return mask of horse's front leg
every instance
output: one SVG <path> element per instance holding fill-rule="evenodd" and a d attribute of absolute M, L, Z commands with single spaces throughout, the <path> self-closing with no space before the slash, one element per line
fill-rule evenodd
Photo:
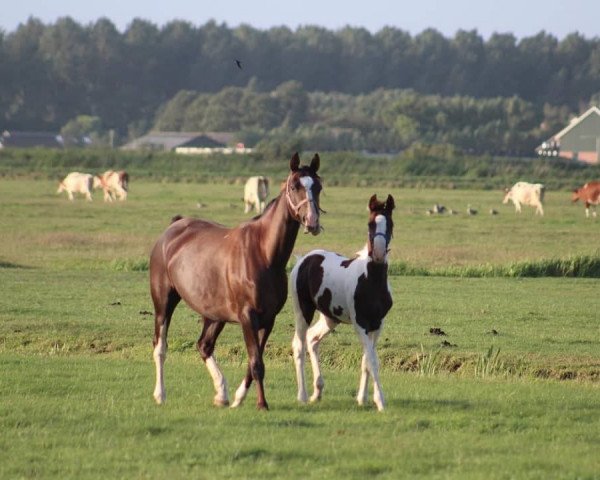
<path fill-rule="evenodd" d="M 361 361 L 361 375 L 359 383 L 359 387 L 357 395 L 357 401 L 360 406 L 362 406 L 366 404 L 368 400 L 368 394 L 369 372 L 367 366 L 367 359 L 366 354 L 363 353 Z"/>
<path fill-rule="evenodd" d="M 362 406 L 366 403 L 368 396 L 368 378 L 369 373 L 373 379 L 374 389 L 373 399 L 379 411 L 383 411 L 385 407 L 385 401 L 379 377 L 379 363 L 375 349 L 377 341 L 381 332 L 381 328 L 368 334 L 359 325 L 355 324 L 355 329 L 363 347 L 363 356 L 361 364 L 362 371 L 357 398 L 358 404 Z"/>
<path fill-rule="evenodd" d="M 310 398 L 310 402 L 315 402 L 321 399 L 324 383 L 320 368 L 319 345 L 322 339 L 335 328 L 335 323 L 323 314 L 321 312 L 319 319 L 306 333 L 306 339 L 313 372 L 313 393 Z"/>
<path fill-rule="evenodd" d="M 242 328 L 249 358 L 248 370 L 244 379 L 236 391 L 232 408 L 238 407 L 244 401 L 252 381 L 255 380 L 257 387 L 257 408 L 268 410 L 268 406 L 264 392 L 264 374 L 265 370 L 262 356 L 264 351 L 265 346 L 274 324 L 274 318 L 264 322 L 264 326 L 260 327 L 261 323 L 258 315 L 253 313 L 248 317 L 252 320 L 248 322 L 242 321 Z"/>

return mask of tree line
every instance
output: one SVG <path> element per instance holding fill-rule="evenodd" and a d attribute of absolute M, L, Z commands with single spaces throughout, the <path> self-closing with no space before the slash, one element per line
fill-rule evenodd
<path fill-rule="evenodd" d="M 289 81 L 268 92 L 257 91 L 251 82 L 247 87 L 227 87 L 213 94 L 182 90 L 158 110 L 153 128 L 162 131 L 228 131 L 239 132 L 237 138 L 249 146 L 272 152 L 274 157 L 280 154 L 272 149 L 295 149 L 365 151 L 376 153 L 387 153 L 401 151 L 416 143 L 452 145 L 467 153 L 476 154 L 492 153 L 507 156 L 532 156 L 534 149 L 540 142 L 563 127 L 568 121 L 570 109 L 545 105 L 540 106 L 516 97 L 477 98 L 456 95 L 449 97 L 422 94 L 413 90 L 381 89 L 365 94 L 353 95 L 336 92 L 306 92 L 299 82 Z"/>
<path fill-rule="evenodd" d="M 334 31 L 314 26 L 261 30 L 245 25 L 233 28 L 211 21 L 199 26 L 176 20 L 161 27 L 137 18 L 121 33 L 110 20 L 104 18 L 83 26 L 67 16 L 49 25 L 32 17 L 12 32 L 0 32 L 0 129 L 59 130 L 83 114 L 91 124 L 116 131 L 121 140 L 142 133 L 154 125 L 171 125 L 167 112 L 180 105 L 185 112 L 179 125 L 204 125 L 209 114 L 199 112 L 205 106 L 211 107 L 212 124 L 227 123 L 230 116 L 240 116 L 240 130 L 270 130 L 279 128 L 312 130 L 312 138 L 330 135 L 319 131 L 322 125 L 334 126 L 339 143 L 355 146 L 363 140 L 352 137 L 364 132 L 365 112 L 372 111 L 378 126 L 386 124 L 392 128 L 378 135 L 398 135 L 399 139 L 377 140 L 395 147 L 410 144 L 414 136 L 461 145 L 490 136 L 532 135 L 542 122 L 552 121 L 559 111 L 577 112 L 600 97 L 600 39 L 571 34 L 560 40 L 545 32 L 519 40 L 510 33 L 495 33 L 486 40 L 475 31 L 458 31 L 451 39 L 430 28 L 414 36 L 398 28 L 387 27 L 373 34 L 362 28 L 348 27 Z M 457 116 L 492 115 L 494 110 L 504 112 L 484 127 L 476 120 L 449 131 Z M 516 139 L 529 148 L 533 139 Z M 506 133 L 505 124 L 516 124 L 513 132 Z M 211 96 L 229 105 L 221 108 Z M 508 146 L 486 146 L 500 151 Z M 368 104 L 376 99 L 379 110 Z M 378 136 L 375 127 L 370 137 Z M 377 144 L 373 138 L 366 143 Z"/>

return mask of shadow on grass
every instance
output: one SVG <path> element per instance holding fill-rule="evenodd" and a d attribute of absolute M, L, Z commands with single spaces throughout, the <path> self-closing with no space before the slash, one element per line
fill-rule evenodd
<path fill-rule="evenodd" d="M 28 266 L 0 260 L 0 269 L 32 269 L 35 267 Z"/>

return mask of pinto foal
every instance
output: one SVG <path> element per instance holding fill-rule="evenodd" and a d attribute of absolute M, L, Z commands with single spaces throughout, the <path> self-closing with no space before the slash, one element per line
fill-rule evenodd
<path fill-rule="evenodd" d="M 212 378 L 215 390 L 214 405 L 223 406 L 229 403 L 226 381 L 213 355 L 216 342 L 226 323 L 237 323 L 241 326 L 249 358 L 246 376 L 237 390 L 232 408 L 242 403 L 253 380 L 257 387 L 257 408 L 268 409 L 263 386 L 264 373 L 263 352 L 276 317 L 287 299 L 286 266 L 290 256 L 301 224 L 305 227 L 305 231 L 317 235 L 321 229 L 319 221 L 319 197 L 321 183 L 317 173 L 320 161 L 316 154 L 309 166 L 301 166 L 297 152 L 290 161 L 290 171 L 279 195 L 261 215 L 232 229 L 201 219 L 176 217 L 156 243 L 150 257 L 150 288 L 155 311 L 154 358 L 156 368 L 155 401 L 160 404 L 166 401 L 163 372 L 167 349 L 167 334 L 173 312 L 181 299 L 202 316 L 203 328 L 196 346 Z"/>
<path fill-rule="evenodd" d="M 384 410 L 384 398 L 379 378 L 377 357 L 375 349 L 385 316 L 392 306 L 392 299 L 388 283 L 387 253 L 393 230 L 392 212 L 395 206 L 393 197 L 389 194 L 385 202 L 380 202 L 374 194 L 369 202 L 368 240 L 364 249 L 354 259 L 348 259 L 335 253 L 322 250 L 313 250 L 297 262 L 290 275 L 290 282 L 296 322 L 295 334 L 292 344 L 298 387 L 298 401 L 307 402 L 307 396 L 304 375 L 304 363 L 307 344 L 313 371 L 314 390 L 310 402 L 320 400 L 324 384 L 320 369 L 318 348 L 320 341 L 340 323 L 352 324 L 363 346 L 361 375 L 357 399 L 359 405 L 364 405 L 368 398 L 368 377 L 372 375 L 374 386 L 374 401 L 379 411 Z M 317 309 L 320 313 L 319 320 L 311 327 L 311 322 Z"/>

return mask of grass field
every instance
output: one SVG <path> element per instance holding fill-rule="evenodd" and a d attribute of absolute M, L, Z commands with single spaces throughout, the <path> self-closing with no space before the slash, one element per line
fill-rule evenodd
<path fill-rule="evenodd" d="M 343 326 L 323 342 L 322 355 L 326 388 L 320 405 L 297 406 L 290 343 L 294 328 L 289 303 L 278 318 L 266 352 L 266 392 L 271 412 L 255 412 L 253 389 L 245 405 L 236 411 L 212 407 L 212 383 L 193 346 L 198 334 L 198 316 L 182 304 L 176 311 L 171 329 L 166 373 L 167 405 L 157 408 L 151 399 L 155 370 L 151 358 L 152 316 L 145 263 L 152 244 L 174 214 L 203 216 L 229 225 L 244 221 L 240 185 L 133 183 L 129 202 L 119 204 L 72 202 L 54 194 L 55 184 L 46 181 L 4 180 L 0 183 L 0 281 L 3 293 L 0 300 L 0 478 L 358 478 L 600 478 L 600 389 L 600 342 L 598 278 L 478 278 L 430 276 L 391 276 L 395 304 L 387 319 L 379 350 L 388 409 L 380 415 L 371 407 L 358 409 L 353 398 L 358 384 L 360 350 L 353 332 Z M 366 201 L 372 193 L 395 195 L 397 207 L 391 261 L 428 269 L 507 264 L 582 255 L 598 257 L 599 220 L 585 219 L 582 206 L 570 206 L 568 192 L 548 192 L 545 218 L 535 218 L 531 209 L 515 216 L 513 207 L 501 205 L 502 192 L 355 188 L 326 188 L 322 199 L 324 232 L 318 237 L 300 235 L 295 248 L 298 254 L 318 246 L 350 255 L 366 241 Z M 230 325 L 221 336 L 216 352 L 232 388 L 244 376 L 246 357 L 238 326 Z M 436 202 L 461 211 L 460 215 L 429 217 L 424 212 Z M 481 212 L 473 218 L 463 214 L 468 203 Z M 430 335 L 431 327 L 441 328 L 448 336 Z M 487 214 L 490 207 L 501 211 L 497 216 Z"/>

